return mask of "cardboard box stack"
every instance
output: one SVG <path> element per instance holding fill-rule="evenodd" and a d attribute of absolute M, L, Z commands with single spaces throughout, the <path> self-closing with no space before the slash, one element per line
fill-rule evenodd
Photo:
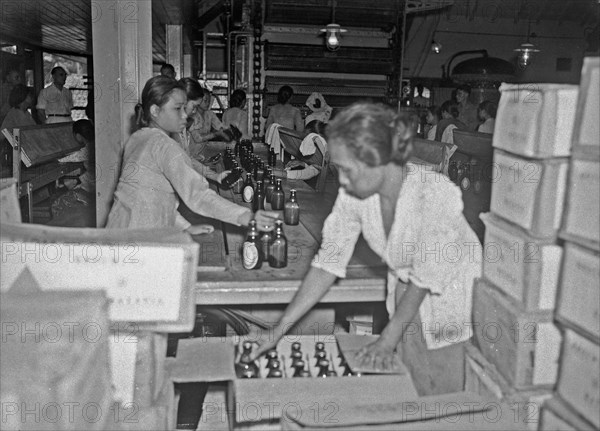
<path fill-rule="evenodd" d="M 537 429 L 541 404 L 550 397 L 557 379 L 561 334 L 554 322 L 555 302 L 563 250 L 558 241 L 566 190 L 573 125 L 579 88 L 572 85 L 542 84 L 508 85 L 503 83 L 493 139 L 494 156 L 490 213 L 481 215 L 485 225 L 483 276 L 474 287 L 473 314 L 476 349 L 467 353 L 467 390 L 490 394 L 512 405 L 516 420 L 530 429 Z"/>
<path fill-rule="evenodd" d="M 544 404 L 541 417 L 541 429 L 600 429 L 600 257 L 600 210 L 599 206 L 600 148 L 599 122 L 600 74 L 600 62 L 598 57 L 585 59 L 583 68 L 573 134 L 572 157 L 570 163 L 565 212 L 560 236 L 564 241 L 564 254 L 561 265 L 561 274 L 557 298 L 556 319 L 563 333 L 563 338 L 555 396 Z"/>

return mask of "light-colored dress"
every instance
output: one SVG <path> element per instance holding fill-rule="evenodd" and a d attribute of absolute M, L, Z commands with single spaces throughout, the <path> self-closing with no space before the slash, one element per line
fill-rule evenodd
<path fill-rule="evenodd" d="M 387 307 L 391 316 L 395 308 L 395 288 L 398 280 L 429 290 L 419 309 L 419 315 L 426 330 L 425 337 L 428 349 L 436 349 L 467 340 L 472 336 L 471 319 L 472 291 L 473 280 L 481 275 L 482 249 L 477 237 L 468 224 L 462 213 L 463 206 L 460 189 L 444 175 L 423 170 L 410 163 L 407 167 L 407 174 L 397 201 L 394 220 L 388 237 L 386 238 L 381 214 L 380 197 L 375 194 L 364 200 L 352 197 L 340 188 L 336 202 L 324 225 L 322 246 L 312 265 L 327 271 L 339 277 L 345 277 L 347 265 L 351 257 L 358 237 L 362 233 L 369 246 L 385 261 L 389 268 Z"/>
<path fill-rule="evenodd" d="M 132 134 L 125 146 L 121 174 L 114 197 L 114 202 L 108 217 L 107 228 L 151 228 L 179 226 L 178 213 L 178 196 L 193 212 L 237 225 L 239 217 L 250 210 L 223 199 L 211 190 L 205 178 L 193 169 L 191 160 L 179 143 L 170 138 L 165 132 L 155 128 L 144 128 Z"/>
<path fill-rule="evenodd" d="M 188 129 L 190 139 L 189 142 L 189 153 L 198 156 L 204 156 L 204 151 L 208 143 L 206 137 L 213 131 L 224 129 L 224 125 L 214 112 L 212 110 L 202 111 L 197 110 L 193 115 L 194 120 L 192 124 Z"/>
<path fill-rule="evenodd" d="M 488 118 L 481 124 L 479 126 L 477 131 L 481 133 L 485 133 L 492 134 L 494 133 L 495 122 L 495 118 Z"/>

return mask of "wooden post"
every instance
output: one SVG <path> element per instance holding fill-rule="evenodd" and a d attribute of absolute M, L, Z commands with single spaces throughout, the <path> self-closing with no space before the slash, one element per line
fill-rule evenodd
<path fill-rule="evenodd" d="M 166 24 L 166 62 L 173 65 L 174 67 L 177 79 L 184 77 L 183 73 L 183 48 L 182 25 L 176 25 Z"/>
<path fill-rule="evenodd" d="M 151 1 L 143 0 L 118 0 L 114 2 L 92 1 L 92 31 L 94 70 L 96 152 L 96 218 L 98 227 L 104 226 L 113 201 L 113 195 L 120 173 L 122 149 L 134 126 L 134 107 L 140 100 L 141 92 L 145 83 L 152 75 L 152 24 Z"/>

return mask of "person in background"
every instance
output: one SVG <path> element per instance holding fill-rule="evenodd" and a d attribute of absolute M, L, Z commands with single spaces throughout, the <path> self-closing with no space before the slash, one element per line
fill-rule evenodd
<path fill-rule="evenodd" d="M 185 152 L 190 156 L 193 168 L 207 179 L 213 180 L 219 183 L 231 171 L 226 171 L 217 173 L 202 163 L 204 156 L 200 154 L 192 154 L 191 137 L 188 127 L 191 126 L 193 121 L 193 115 L 204 96 L 204 91 L 198 82 L 191 78 L 182 78 L 179 82 L 185 90 L 187 99 L 185 109 L 187 116 L 188 126 L 179 133 L 173 135 L 173 139 L 180 143 Z"/>
<path fill-rule="evenodd" d="M 457 118 L 466 126 L 468 131 L 475 131 L 479 123 L 477 112 L 477 106 L 469 101 L 469 97 L 471 92 L 471 86 L 465 84 L 456 88 L 456 101 L 458 105 L 458 110 L 459 114 Z"/>
<path fill-rule="evenodd" d="M 472 334 L 471 316 L 473 280 L 481 275 L 482 249 L 472 246 L 480 243 L 462 213 L 463 207 L 461 191 L 456 185 L 433 175 L 421 176 L 418 169 L 408 162 L 412 148 L 413 132 L 408 120 L 387 106 L 368 103 L 356 103 L 343 110 L 329 123 L 327 131 L 331 158 L 338 168 L 340 188 L 335 204 L 323 227 L 322 244 L 298 290 L 278 323 L 265 338 L 261 338 L 253 356 L 257 357 L 275 346 L 288 329 L 316 304 L 325 295 L 337 278 L 343 278 L 360 234 L 388 266 L 387 303 L 390 320 L 378 339 L 361 350 L 356 357 L 363 366 L 381 370 L 392 368 L 397 347 L 411 374 L 419 395 L 441 394 L 463 390 L 465 348 Z M 458 249 L 451 258 L 441 258 L 431 251 L 450 244 Z M 334 259 L 330 257 L 332 243 L 335 247 Z"/>
<path fill-rule="evenodd" d="M 247 225 L 253 217 L 262 226 L 268 226 L 272 229 L 279 213 L 259 210 L 255 214 L 249 209 L 235 204 L 221 197 L 211 190 L 206 179 L 193 168 L 191 160 L 179 143 L 170 138 L 170 134 L 180 134 L 186 126 L 186 92 L 183 84 L 168 77 L 156 76 L 147 81 L 142 92 L 141 104 L 136 105 L 136 116 L 140 129 L 131 135 L 124 147 L 121 173 L 114 196 L 114 202 L 108 217 L 106 228 L 148 228 L 177 227 L 191 234 L 212 232 L 212 226 L 202 225 L 193 226 L 177 213 L 178 199 L 182 200 L 191 210 L 199 214 L 237 225 Z"/>
<path fill-rule="evenodd" d="M 299 149 L 304 157 L 289 161 L 283 170 L 274 170 L 275 174 L 280 177 L 297 180 L 307 180 L 316 176 L 320 173 L 324 157 L 327 152 L 327 144 L 325 138 L 326 125 L 323 121 L 314 120 L 306 125 L 304 138 Z M 316 151 L 317 147 L 319 151 Z"/>
<path fill-rule="evenodd" d="M 200 87 L 202 92 L 202 96 L 196 104 L 192 116 L 188 130 L 190 137 L 190 152 L 196 158 L 203 159 L 204 155 L 204 151 L 209 141 L 219 140 L 228 141 L 232 140 L 232 135 L 226 131 L 224 125 L 214 112 L 211 110 L 212 96 L 209 90 Z"/>
<path fill-rule="evenodd" d="M 426 139 L 431 140 L 435 140 L 436 133 L 438 124 L 441 119 L 441 109 L 437 106 L 433 105 L 427 108 L 427 112 L 425 120 L 426 120 Z"/>
<path fill-rule="evenodd" d="M 21 84 L 21 76 L 18 71 L 13 69 L 8 71 L 5 76 L 5 80 L 2 84 L 0 94 L 0 125 L 11 108 L 9 102 L 9 97 L 12 90 L 15 86 Z"/>
<path fill-rule="evenodd" d="M 70 90 L 64 87 L 67 75 L 66 71 L 62 67 L 59 66 L 52 68 L 51 72 L 53 83 L 40 91 L 36 104 L 38 119 L 42 124 L 46 123 L 48 124 L 64 122 L 71 122 L 71 110 L 73 107 L 72 95 Z"/>
<path fill-rule="evenodd" d="M 458 119 L 459 111 L 457 103 L 451 100 L 448 100 L 442 104 L 440 109 L 442 118 L 437 125 L 435 140 L 446 143 L 453 144 L 453 129 L 468 130 L 467 126 Z"/>
<path fill-rule="evenodd" d="M 10 108 L 0 126 L 0 130 L 7 129 L 12 133 L 12 130 L 17 127 L 35 125 L 36 123 L 28 110 L 33 106 L 33 98 L 32 89 L 22 84 L 16 84 L 12 89 L 8 98 L 8 103 Z M 1 162 L 3 166 L 8 167 L 12 166 L 12 147 L 3 134 L 0 137 Z"/>
<path fill-rule="evenodd" d="M 172 79 L 176 79 L 176 74 L 174 66 L 170 64 L 166 63 L 164 63 L 161 67 L 160 71 L 160 75 L 168 77 Z"/>
<path fill-rule="evenodd" d="M 236 89 L 231 95 L 229 102 L 229 107 L 223 114 L 222 121 L 225 127 L 235 126 L 242 134 L 242 139 L 249 139 L 250 137 L 248 130 L 248 115 L 244 108 L 245 108 L 247 100 L 247 95 L 242 89 Z"/>
<path fill-rule="evenodd" d="M 308 98 L 305 104 L 311 111 L 311 114 L 307 115 L 305 119 L 305 126 L 314 121 L 318 121 L 321 123 L 326 124 L 329 120 L 332 113 L 332 109 L 327 103 L 321 93 L 313 92 Z"/>
<path fill-rule="evenodd" d="M 58 160 L 63 163 L 70 162 L 83 162 L 85 171 L 76 179 L 63 180 L 63 184 L 69 189 L 81 189 L 88 193 L 92 199 L 95 192 L 95 133 L 93 123 L 88 119 L 82 119 L 73 123 L 73 138 L 82 146 L 80 150 Z"/>
<path fill-rule="evenodd" d="M 289 101 L 293 94 L 292 87 L 285 85 L 279 89 L 277 97 L 277 104 L 270 107 L 269 114 L 265 125 L 267 132 L 272 124 L 279 124 L 280 126 L 301 132 L 304 130 L 304 125 L 301 113 L 299 109 L 291 105 Z"/>
<path fill-rule="evenodd" d="M 478 115 L 482 123 L 478 127 L 477 131 L 482 133 L 486 133 L 493 134 L 494 132 L 496 112 L 497 112 L 497 108 L 496 104 L 488 100 L 484 100 L 486 101 L 481 102 L 478 108 Z"/>

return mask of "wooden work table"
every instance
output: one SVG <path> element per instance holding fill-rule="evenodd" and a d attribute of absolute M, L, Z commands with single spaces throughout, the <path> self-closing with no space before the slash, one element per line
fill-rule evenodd
<path fill-rule="evenodd" d="M 184 213 L 192 223 L 211 223 L 216 228 L 212 234 L 193 236 L 200 245 L 200 254 L 196 292 L 196 304 L 207 305 L 259 304 L 282 304 L 291 301 L 319 247 L 321 236 L 321 229 L 325 219 L 330 212 L 337 195 L 337 183 L 329 183 L 324 193 L 317 193 L 302 180 L 291 180 L 283 179 L 283 187 L 287 201 L 290 189 L 295 188 L 300 206 L 300 224 L 296 226 L 284 225 L 284 232 L 288 240 L 288 265 L 284 268 L 271 268 L 266 261 L 259 270 L 245 270 L 241 261 L 241 247 L 247 232 L 247 227 L 240 227 Z M 327 303 L 384 301 L 387 266 L 371 250 L 361 237 L 356 247 L 354 255 L 348 267 L 346 279 L 339 279 L 321 301 Z M 246 207 L 252 205 L 243 202 L 240 195 L 216 188 L 224 198 Z M 256 153 L 266 160 L 266 145 L 254 144 Z M 211 152 L 216 153 L 226 148 L 223 143 L 211 144 Z M 216 169 L 223 169 L 220 161 Z M 333 254 L 335 245 L 330 244 Z"/>

